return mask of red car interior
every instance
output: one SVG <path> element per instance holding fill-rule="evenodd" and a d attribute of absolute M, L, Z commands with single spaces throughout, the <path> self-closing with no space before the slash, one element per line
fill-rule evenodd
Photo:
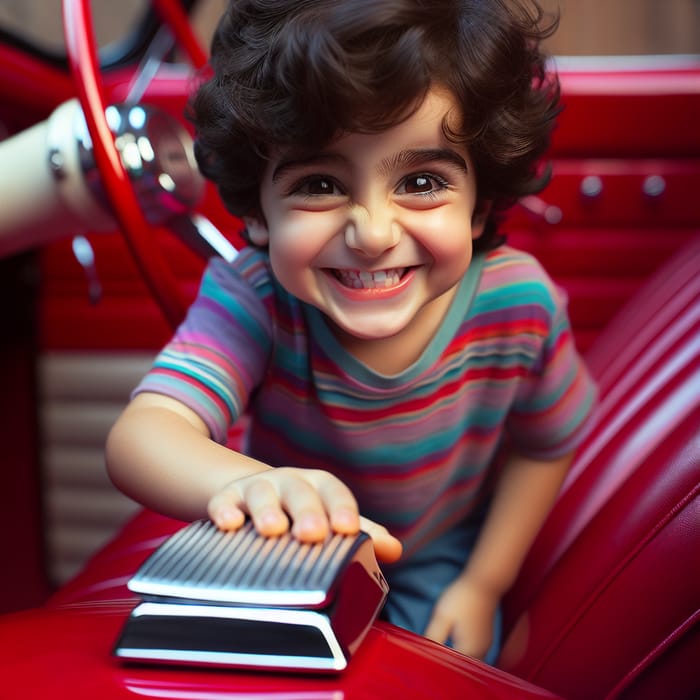
<path fill-rule="evenodd" d="M 581 448 L 560 496 L 504 605 L 506 642 L 497 670 L 470 660 L 450 650 L 378 621 L 344 674 L 328 677 L 134 667 L 120 663 L 110 655 L 114 642 L 136 599 L 126 588 L 127 579 L 162 540 L 184 524 L 142 511 L 68 584 L 53 592 L 42 605 L 0 617 L 0 697 L 124 698 L 137 696 L 166 698 L 543 698 L 557 696 L 571 700 L 685 698 L 700 697 L 700 201 L 700 64 L 690 59 L 686 67 L 583 70 L 560 64 L 564 110 L 551 149 L 553 180 L 544 192 L 513 209 L 503 227 L 510 243 L 533 252 L 568 294 L 575 336 L 600 387 L 601 398 L 595 425 Z M 120 235 L 92 235 L 103 291 L 99 305 L 88 302 L 84 277 L 65 240 L 49 244 L 40 253 L 41 283 L 37 290 L 38 344 L 41 349 L 156 350 L 171 332 L 138 272 Z M 40 503 L 36 494 L 37 471 L 31 470 L 11 483 L 12 491 L 28 497 L 18 520 L 30 525 L 1 536 L 28 553 L 23 579 L 0 584 L 0 593 L 12 595 L 17 584 L 40 599 L 46 589 L 31 553 L 40 551 Z M 162 230 L 155 236 L 186 300 L 192 298 L 203 263 Z M 41 116 L 71 94 L 71 82 L 58 73 L 43 97 L 21 95 L 31 115 Z M 184 106 L 183 81 L 163 78 L 150 86 L 147 100 L 180 112 Z M 210 188 L 200 207 L 236 243 L 241 225 L 226 214 Z M 117 72 L 103 78 L 110 101 L 119 101 L 127 79 Z M 24 76 L 39 72 L 37 65 L 0 53 L 3 66 L 11 57 Z M 17 436 L 24 460 L 32 450 L 32 436 Z M 24 352 L 9 346 L 2 355 L 14 361 Z"/>
<path fill-rule="evenodd" d="M 666 698 L 666 688 L 697 688 L 700 641 L 698 630 L 700 514 L 699 486 L 700 410 L 700 240 L 685 245 L 644 287 L 598 339 L 588 353 L 590 367 L 599 379 L 602 397 L 595 427 L 581 450 L 566 485 L 506 604 L 512 632 L 500 664 L 515 674 L 541 684 L 569 698 L 618 697 Z"/>

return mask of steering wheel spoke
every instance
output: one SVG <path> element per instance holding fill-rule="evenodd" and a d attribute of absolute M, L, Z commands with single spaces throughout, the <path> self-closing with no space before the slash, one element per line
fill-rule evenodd
<path fill-rule="evenodd" d="M 106 115 L 107 108 L 99 65 L 89 0 L 63 0 L 63 19 L 68 61 L 91 140 L 94 160 L 99 171 L 104 192 L 139 270 L 149 289 L 169 323 L 174 327 L 184 318 L 187 306 L 179 285 L 154 236 L 153 227 L 143 211 L 143 196 L 140 200 L 124 164 L 124 154 L 117 149 L 113 132 Z M 196 68 L 201 68 L 206 62 L 206 55 L 197 42 L 182 7 L 172 0 L 153 0 L 156 9 Z"/>

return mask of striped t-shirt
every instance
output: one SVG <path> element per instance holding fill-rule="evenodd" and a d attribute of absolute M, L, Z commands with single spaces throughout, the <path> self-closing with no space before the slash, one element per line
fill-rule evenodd
<path fill-rule="evenodd" d="M 229 427 L 245 412 L 251 417 L 246 452 L 269 465 L 323 468 L 334 473 L 351 488 L 364 515 L 382 524 L 403 541 L 408 556 L 466 517 L 478 506 L 499 447 L 506 442 L 523 455 L 550 460 L 571 451 L 580 441 L 595 399 L 595 388 L 574 346 L 563 296 L 533 257 L 504 245 L 488 253 L 475 255 L 439 331 L 416 363 L 396 376 L 382 376 L 357 360 L 343 348 L 318 310 L 288 294 L 273 278 L 265 250 L 245 248 L 231 264 L 217 259 L 210 263 L 189 314 L 136 391 L 163 393 L 183 402 L 203 418 L 214 440 L 225 443 Z"/>

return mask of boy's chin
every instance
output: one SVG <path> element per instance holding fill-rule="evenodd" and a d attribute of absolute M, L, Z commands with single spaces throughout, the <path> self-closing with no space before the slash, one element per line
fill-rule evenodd
<path fill-rule="evenodd" d="M 344 337 L 360 343 L 364 341 L 369 342 L 387 339 L 395 336 L 401 333 L 404 329 L 406 324 L 396 323 L 396 319 L 364 319 L 360 322 L 354 322 L 348 319 L 338 319 L 328 315 L 326 317 L 336 332 L 337 337 Z"/>

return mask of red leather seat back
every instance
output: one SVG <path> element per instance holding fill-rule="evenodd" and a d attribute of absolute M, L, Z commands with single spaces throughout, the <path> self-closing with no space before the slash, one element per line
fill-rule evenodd
<path fill-rule="evenodd" d="M 589 351 L 588 362 L 601 387 L 601 400 L 594 427 L 580 451 L 558 501 L 530 553 L 518 581 L 506 600 L 505 614 L 508 637 L 500 663 L 505 669 L 574 700 L 610 697 L 689 697 L 700 685 L 697 661 L 700 657 L 700 413 L 700 239 L 683 247 L 627 305 Z"/>

